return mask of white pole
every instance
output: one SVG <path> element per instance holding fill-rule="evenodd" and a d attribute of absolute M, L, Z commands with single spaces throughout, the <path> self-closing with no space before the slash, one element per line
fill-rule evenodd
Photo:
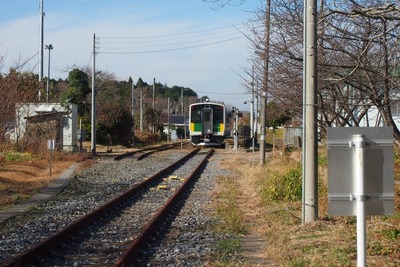
<path fill-rule="evenodd" d="M 43 0 L 42 0 L 39 2 L 40 6 L 40 46 L 39 57 L 40 55 L 39 64 L 39 81 L 40 83 L 43 77 L 43 62 L 44 44 L 44 13 L 43 8 L 44 10 L 43 4 Z M 40 101 L 40 96 L 39 99 Z"/>
<path fill-rule="evenodd" d="M 143 129 L 143 91 L 141 87 L 140 92 L 140 124 L 139 126 L 141 127 L 139 128 L 142 133 Z"/>
<path fill-rule="evenodd" d="M 357 222 L 357 267 L 366 267 L 366 208 L 365 204 L 366 198 L 365 192 L 364 175 L 364 158 L 365 136 L 361 134 L 357 134 L 352 136 L 352 141 L 355 147 L 354 165 L 355 185 L 356 208 Z"/>
<path fill-rule="evenodd" d="M 96 82 L 95 75 L 96 75 L 95 68 L 95 61 L 96 53 L 95 51 L 96 47 L 96 43 L 95 45 L 96 37 L 94 33 L 93 38 L 93 58 L 92 79 L 92 94 L 91 101 L 92 99 L 91 117 L 91 151 L 93 156 L 96 156 L 96 93 L 95 80 Z"/>
<path fill-rule="evenodd" d="M 53 48 L 52 44 L 48 44 L 50 45 L 46 45 L 45 48 L 49 50 L 48 61 L 48 73 L 46 89 L 46 101 L 48 104 L 49 100 L 49 92 L 50 76 L 50 59 L 51 51 Z"/>

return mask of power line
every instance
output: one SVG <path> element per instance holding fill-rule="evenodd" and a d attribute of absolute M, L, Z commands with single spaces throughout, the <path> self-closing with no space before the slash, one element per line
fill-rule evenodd
<path fill-rule="evenodd" d="M 194 43 L 209 42 L 212 40 L 218 40 L 226 37 L 230 37 L 233 36 L 232 38 L 238 37 L 236 38 L 243 37 L 237 33 L 232 33 L 234 34 L 228 34 L 211 38 L 209 37 L 205 39 L 189 39 L 189 40 L 186 38 L 184 39 L 188 41 L 183 42 L 175 43 L 177 42 L 171 43 L 166 43 L 158 41 L 156 44 L 150 45 L 147 43 L 143 42 L 139 42 L 139 43 L 144 45 L 132 46 L 101 46 L 102 49 L 131 49 L 147 47 L 146 48 L 152 47 L 167 46 L 172 46 L 188 44 Z M 138 42 L 129 42 L 121 44 L 129 44 L 136 43 Z M 177 40 L 172 40 L 175 41 Z"/>
<path fill-rule="evenodd" d="M 236 29 L 233 27 L 238 27 L 234 25 L 229 25 L 231 26 L 226 26 L 214 28 L 207 29 L 195 31 L 187 32 L 176 33 L 161 35 L 146 36 L 132 37 L 125 37 L 127 36 L 121 37 L 99 37 L 102 39 L 111 39 L 116 40 L 121 39 L 119 40 L 135 39 L 133 40 L 142 39 L 155 39 L 167 37 L 178 36 L 183 35 L 187 35 L 199 33 L 204 32 L 211 32 L 216 30 L 225 29 Z"/>
<path fill-rule="evenodd" d="M 101 41 L 99 47 L 99 53 L 106 54 L 132 54 L 155 53 L 184 50 L 201 47 L 208 46 L 231 41 L 245 37 L 238 29 L 236 26 L 225 26 L 216 28 L 187 32 L 162 35 L 139 37 L 100 37 L 99 39 L 107 41 Z M 163 49 L 157 49 L 157 47 L 163 47 Z M 102 46 L 103 43 L 110 45 Z M 186 45 L 194 43 L 196 45 Z M 133 44 L 140 44 L 138 45 L 132 45 Z"/>
<path fill-rule="evenodd" d="M 243 36 L 239 36 L 241 37 L 237 37 L 229 39 L 219 41 L 215 42 L 198 45 L 189 46 L 174 48 L 169 49 L 151 50 L 138 51 L 116 52 L 101 52 L 101 51 L 98 53 L 107 54 L 134 54 L 153 53 L 168 52 L 173 51 L 184 50 L 201 47 L 213 45 L 226 42 L 232 41 L 237 39 L 244 38 Z"/>
<path fill-rule="evenodd" d="M 222 93 L 212 92 L 200 91 L 196 90 L 197 93 L 209 94 L 220 95 L 248 95 L 248 93 Z"/>

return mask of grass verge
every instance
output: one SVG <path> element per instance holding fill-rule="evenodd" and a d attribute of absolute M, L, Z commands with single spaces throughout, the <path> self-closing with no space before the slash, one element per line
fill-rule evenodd
<path fill-rule="evenodd" d="M 259 166 L 248 160 L 249 154 L 243 155 L 239 164 L 230 164 L 228 169 L 249 180 L 249 184 L 253 185 L 262 201 L 262 215 L 254 222 L 267 241 L 268 245 L 265 251 L 265 257 L 276 263 L 277 266 L 356 266 L 357 262 L 356 242 L 356 218 L 352 216 L 340 216 L 330 217 L 327 213 L 327 162 L 326 149 L 320 147 L 318 164 L 319 194 L 319 220 L 302 225 L 301 220 L 302 216 L 301 199 L 299 199 L 299 188 L 301 190 L 301 167 L 298 150 L 275 158 L 268 157 L 265 166 Z M 387 216 L 367 216 L 367 260 L 368 266 L 400 266 L 400 218 L 399 207 L 400 185 L 395 183 L 395 213 Z M 236 180 L 225 178 L 218 184 L 224 188 L 219 189 L 218 199 L 223 208 L 229 211 L 236 209 L 235 214 L 240 214 L 242 222 L 248 215 L 235 206 L 234 196 L 238 196 Z M 399 179 L 398 175 L 400 153 L 395 151 L 395 180 Z M 227 232 L 233 233 L 232 226 L 225 226 L 223 224 L 219 227 L 226 227 Z M 236 251 L 240 251 L 240 247 L 235 247 Z M 254 201 L 249 197 L 248 202 Z M 232 201 L 232 204 L 224 203 Z"/>
<path fill-rule="evenodd" d="M 218 241 L 216 257 L 217 261 L 216 266 L 228 266 L 234 262 L 238 261 L 240 257 L 240 249 L 241 245 L 240 236 L 246 232 L 243 217 L 243 215 L 239 209 L 238 200 L 239 189 L 237 184 L 233 177 L 227 176 L 220 176 L 217 180 L 218 187 L 219 189 L 215 199 L 216 207 L 216 214 L 219 220 L 215 227 L 215 231 L 219 234 L 226 237 Z"/>

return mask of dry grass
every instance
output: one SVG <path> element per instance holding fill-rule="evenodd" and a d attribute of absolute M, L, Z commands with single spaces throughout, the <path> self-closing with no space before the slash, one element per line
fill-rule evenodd
<path fill-rule="evenodd" d="M 356 249 L 356 219 L 352 217 L 328 217 L 327 212 L 327 176 L 326 151 L 321 150 L 319 169 L 319 220 L 313 223 L 301 224 L 302 213 L 301 208 L 301 201 L 265 201 L 260 193 L 266 180 L 275 175 L 284 173 L 299 162 L 299 153 L 295 151 L 284 156 L 278 156 L 274 158 L 267 157 L 267 162 L 265 166 L 258 166 L 258 152 L 253 155 L 246 153 L 238 153 L 230 156 L 226 161 L 221 164 L 222 168 L 233 170 L 239 174 L 236 183 L 242 194 L 239 206 L 246 222 L 248 233 L 257 234 L 266 238 L 266 245 L 263 249 L 264 257 L 277 266 L 355 266 L 357 258 Z M 396 213 L 389 216 L 369 216 L 367 220 L 367 260 L 369 266 L 400 266 L 400 223 L 399 204 L 400 186 L 396 185 L 395 191 L 396 199 Z M 400 167 L 396 165 L 395 170 Z"/>
<path fill-rule="evenodd" d="M 56 152 L 52 158 L 52 174 L 50 178 L 50 163 L 49 158 L 42 158 L 25 160 L 25 159 L 20 160 L 4 161 L 0 167 L 0 210 L 3 210 L 10 206 L 18 203 L 30 197 L 39 190 L 53 181 L 53 179 L 70 166 L 76 162 L 86 159 L 86 155 L 77 153 L 64 153 Z"/>

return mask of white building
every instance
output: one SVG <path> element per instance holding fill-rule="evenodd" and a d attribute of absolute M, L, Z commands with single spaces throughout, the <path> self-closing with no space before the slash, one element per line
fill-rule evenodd
<path fill-rule="evenodd" d="M 55 140 L 56 148 L 66 151 L 78 151 L 77 140 L 77 104 L 70 104 L 66 107 L 61 106 L 59 103 L 22 103 L 16 105 L 16 126 L 10 137 L 16 142 L 26 142 L 33 141 L 39 143 L 37 144 L 45 143 L 50 139 Z"/>

